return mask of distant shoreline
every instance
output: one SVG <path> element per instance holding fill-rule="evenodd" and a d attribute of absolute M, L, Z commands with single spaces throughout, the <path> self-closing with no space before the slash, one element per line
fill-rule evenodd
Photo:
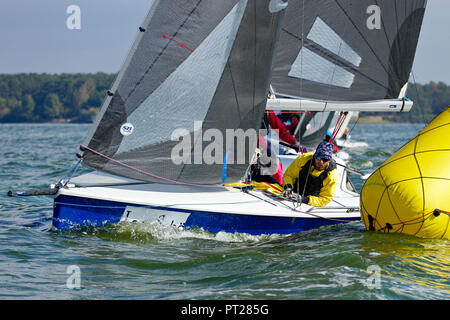
<path fill-rule="evenodd" d="M 357 120 L 352 119 L 349 123 L 353 125 L 357 123 L 358 124 L 367 124 L 371 125 L 372 124 L 376 125 L 393 124 L 403 125 L 408 124 L 419 124 L 419 122 L 396 122 L 383 119 L 376 117 L 368 116 L 370 117 L 362 117 Z M 95 121 L 86 122 L 88 121 L 74 121 L 70 119 L 57 119 L 57 120 L 42 122 L 31 122 L 33 121 L 25 122 L 10 122 L 0 121 L 0 125 L 6 124 L 10 125 L 37 124 L 61 125 L 62 124 L 83 124 L 90 125 Z"/>
<path fill-rule="evenodd" d="M 98 73 L 54 74 L 21 73 L 17 74 L 0 74 L 0 123 L 91 123 L 99 111 L 117 74 Z M 442 82 L 431 82 L 427 84 L 409 84 L 406 94 L 415 104 L 409 113 L 380 113 L 360 112 L 358 123 L 373 123 L 377 124 L 398 123 L 426 123 L 430 121 L 450 104 L 450 86 Z"/>
<path fill-rule="evenodd" d="M 381 116 L 366 116 L 360 117 L 355 121 L 352 119 L 351 123 L 355 123 L 356 122 L 359 124 L 390 124 L 395 122 L 391 121 L 390 121 L 383 118 L 383 116 L 379 115 Z"/>

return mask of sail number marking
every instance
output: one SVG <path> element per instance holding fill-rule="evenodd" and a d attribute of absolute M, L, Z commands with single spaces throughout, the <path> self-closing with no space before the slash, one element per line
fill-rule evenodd
<path fill-rule="evenodd" d="M 141 207 L 137 207 L 127 206 L 124 211 L 120 220 L 120 221 L 137 222 L 151 223 L 155 223 L 166 226 L 172 226 L 178 228 L 184 228 L 186 221 L 191 214 L 187 212 L 180 212 L 163 210 L 155 208 Z"/>

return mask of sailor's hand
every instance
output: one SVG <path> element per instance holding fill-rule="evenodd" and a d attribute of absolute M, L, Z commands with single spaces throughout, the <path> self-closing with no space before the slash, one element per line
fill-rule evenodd
<path fill-rule="evenodd" d="M 281 195 L 285 198 L 289 198 L 291 195 L 293 190 L 292 185 L 288 184 L 286 186 L 285 184 L 284 190 Z"/>
<path fill-rule="evenodd" d="M 292 146 L 292 147 L 296 152 L 301 153 L 302 153 L 302 154 L 307 152 L 306 148 L 300 145 L 300 144 L 297 140 Z"/>
<path fill-rule="evenodd" d="M 309 201 L 309 196 L 303 196 L 296 193 L 292 193 L 290 197 L 292 200 L 296 202 L 303 203 L 307 204 Z"/>

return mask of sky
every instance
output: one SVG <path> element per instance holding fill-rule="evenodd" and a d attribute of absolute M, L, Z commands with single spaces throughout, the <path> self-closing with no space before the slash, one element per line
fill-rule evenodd
<path fill-rule="evenodd" d="M 144 20 L 153 0 L 0 0 L 0 73 L 19 73 L 23 72 L 50 73 L 91 73 L 100 72 L 113 73 L 118 72 L 137 34 L 138 27 Z M 431 81 L 443 81 L 450 85 L 450 64 L 449 60 L 450 46 L 450 23 L 447 19 L 450 12 L 450 0 L 429 0 L 424 19 L 412 71 L 417 83 L 427 83 Z M 80 9 L 80 28 L 73 29 L 72 10 L 68 14 L 67 9 L 72 5 L 77 5 Z"/>

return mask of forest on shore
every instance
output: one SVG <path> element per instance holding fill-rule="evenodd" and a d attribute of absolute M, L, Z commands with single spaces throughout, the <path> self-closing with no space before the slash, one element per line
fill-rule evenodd
<path fill-rule="evenodd" d="M 110 88 L 117 74 L 96 73 L 92 74 L 50 74 L 22 73 L 20 74 L 0 74 L 0 122 L 91 122 L 99 110 L 107 92 Z M 430 82 L 426 84 L 420 84 L 410 83 L 407 92 L 407 97 L 414 101 L 414 105 L 410 113 L 360 113 L 360 119 L 375 117 L 380 121 L 397 122 L 427 123 L 450 104 L 450 86 L 442 82 Z"/>

